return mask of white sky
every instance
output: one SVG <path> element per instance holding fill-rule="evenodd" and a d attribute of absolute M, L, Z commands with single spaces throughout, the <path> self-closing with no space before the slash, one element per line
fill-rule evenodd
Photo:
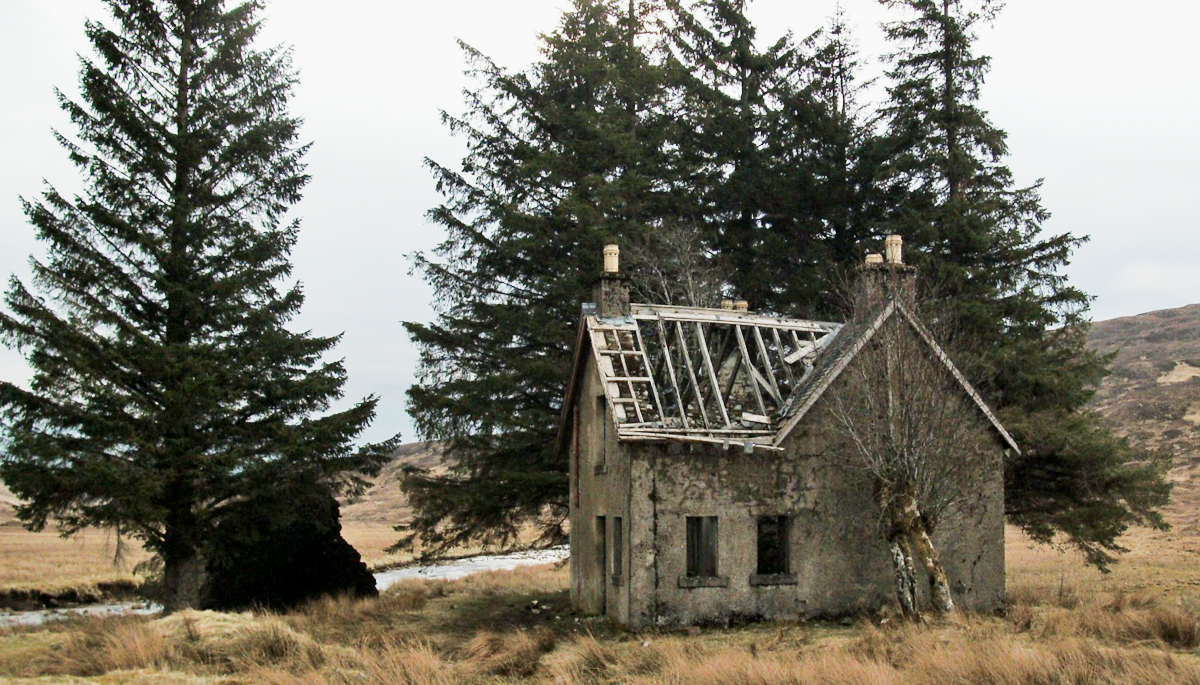
<path fill-rule="evenodd" d="M 449 165 L 461 156 L 461 148 L 438 123 L 438 109 L 460 110 L 463 62 L 454 40 L 460 37 L 507 67 L 522 67 L 538 57 L 537 34 L 554 30 L 566 0 L 447 0 L 428 4 L 415 2 L 276 0 L 267 4 L 267 41 L 292 44 L 301 78 L 292 110 L 306 119 L 302 137 L 315 143 L 308 159 L 312 183 L 294 211 L 304 222 L 292 263 L 308 297 L 297 325 L 321 334 L 345 332 L 339 350 L 349 371 L 346 403 L 372 393 L 382 396 L 377 420 L 362 438 L 375 441 L 402 431 L 406 440 L 416 439 L 404 410 L 404 391 L 412 384 L 416 355 L 398 322 L 432 319 L 431 290 L 409 272 L 406 254 L 436 246 L 442 233 L 424 220 L 424 212 L 440 200 L 420 160 L 427 155 Z M 1021 184 L 1045 177 L 1043 201 L 1054 214 L 1046 229 L 1092 236 L 1067 270 L 1072 282 L 1096 297 L 1092 315 L 1098 320 L 1200 302 L 1200 218 L 1188 199 L 1200 197 L 1200 139 L 1194 124 L 1200 105 L 1200 75 L 1192 35 L 1200 20 L 1200 4 L 1176 0 L 1135 5 L 1116 1 L 1011 0 L 994 27 L 985 31 L 978 48 L 994 58 L 983 100 L 995 123 L 1009 132 L 1010 164 Z M 52 86 L 76 94 L 78 53 L 87 52 L 83 20 L 107 18 L 101 0 L 2 0 L 0 14 L 0 275 L 28 278 L 26 259 L 39 249 L 17 199 L 37 197 L 44 178 L 66 192 L 78 189 L 78 176 L 50 135 L 50 127 L 74 133 L 55 103 Z M 764 42 L 787 30 L 806 36 L 833 12 L 836 0 L 755 0 L 750 9 Z M 857 29 L 864 60 L 873 64 L 883 48 L 877 22 L 889 15 L 872 0 L 842 0 Z M 29 374 L 20 355 L 0 347 L 0 378 L 24 382 Z"/>

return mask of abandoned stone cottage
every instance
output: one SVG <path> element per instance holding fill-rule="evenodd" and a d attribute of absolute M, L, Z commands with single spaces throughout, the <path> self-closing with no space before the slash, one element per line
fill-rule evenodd
<path fill-rule="evenodd" d="M 616 247 L 609 246 L 593 302 L 584 305 L 557 448 L 570 462 L 570 593 L 575 609 L 632 628 L 685 625 L 740 617 L 792 618 L 853 613 L 896 603 L 889 549 L 877 530 L 878 512 L 865 476 L 838 465 L 845 447 L 830 421 L 827 396 L 875 330 L 891 317 L 909 317 L 914 336 L 925 330 L 893 292 L 882 299 L 865 324 L 848 325 L 754 314 L 742 303 L 715 309 L 630 304 L 628 282 L 619 272 Z M 945 399 L 979 415 L 979 430 L 989 432 L 981 483 L 969 506 L 951 509 L 933 536 L 958 606 L 992 612 L 1004 603 L 1003 453 L 1018 446 L 934 340 L 925 335 L 925 343 L 963 391 Z M 873 254 L 863 270 L 913 271 L 901 263 L 899 237 L 888 238 L 887 261 Z"/>

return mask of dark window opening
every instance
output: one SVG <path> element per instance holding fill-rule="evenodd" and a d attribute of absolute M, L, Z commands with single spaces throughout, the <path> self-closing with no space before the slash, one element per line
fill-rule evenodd
<path fill-rule="evenodd" d="M 608 429 L 608 420 L 609 422 L 607 399 L 603 394 L 597 397 L 597 414 L 599 422 L 602 427 L 602 437 L 600 449 L 597 457 L 596 468 L 602 471 L 606 465 L 606 456 Z"/>
<path fill-rule="evenodd" d="M 687 577 L 717 577 L 717 555 L 718 521 L 717 517 L 709 517 L 687 517 L 686 521 L 687 525 Z"/>
<path fill-rule="evenodd" d="M 617 577 L 622 576 L 623 562 L 623 529 L 621 517 L 613 517 L 612 526 L 612 542 L 613 546 L 612 557 L 612 576 Z"/>
<path fill-rule="evenodd" d="M 759 516 L 757 523 L 757 574 L 763 575 L 786 574 L 790 572 L 788 556 L 788 537 L 789 521 L 787 516 Z"/>

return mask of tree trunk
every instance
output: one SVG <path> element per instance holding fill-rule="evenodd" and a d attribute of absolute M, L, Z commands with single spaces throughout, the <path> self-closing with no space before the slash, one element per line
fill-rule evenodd
<path fill-rule="evenodd" d="M 896 535 L 888 542 L 891 552 L 897 595 L 903 615 L 906 619 L 918 621 L 922 619 L 917 604 L 915 572 L 908 543 L 904 535 Z"/>
<path fill-rule="evenodd" d="M 167 555 L 164 560 L 163 614 L 167 615 L 181 610 L 200 607 L 201 593 L 205 574 L 203 559 L 193 550 L 190 555 L 184 556 Z"/>
<path fill-rule="evenodd" d="M 931 602 L 936 613 L 943 615 L 954 612 L 954 605 L 948 581 L 938 553 L 931 540 L 927 526 L 915 499 L 911 495 L 894 499 L 887 506 L 890 522 L 889 539 L 900 604 L 907 618 L 920 618 L 916 606 L 915 573 L 913 558 L 917 559 L 925 570 L 929 580 Z M 912 605 L 911 614 L 907 604 L 910 600 Z M 886 496 L 881 493 L 880 498 L 886 500 Z"/>
<path fill-rule="evenodd" d="M 204 583 L 205 565 L 200 550 L 198 525 L 190 503 L 193 499 L 191 488 L 184 482 L 171 483 L 167 490 L 170 503 L 161 551 L 164 566 L 163 595 L 164 614 L 191 608 L 200 608 L 202 587 Z"/>
<path fill-rule="evenodd" d="M 936 612 L 940 614 L 948 614 L 954 611 L 954 605 L 947 577 L 940 561 L 940 557 L 929 536 L 925 526 L 919 517 L 913 521 L 909 529 L 909 535 L 912 546 L 925 569 L 929 580 L 931 601 Z"/>

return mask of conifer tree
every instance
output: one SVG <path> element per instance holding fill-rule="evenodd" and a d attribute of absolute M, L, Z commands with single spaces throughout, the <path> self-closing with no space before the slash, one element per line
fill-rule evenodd
<path fill-rule="evenodd" d="M 757 30 L 746 15 L 747 0 L 701 0 L 689 3 L 679 0 L 667 0 L 671 20 L 664 33 L 666 61 L 676 102 L 672 114 L 686 133 L 676 140 L 681 169 L 688 170 L 686 196 L 695 209 L 690 213 L 706 226 L 712 249 L 726 258 L 734 293 L 758 308 L 775 308 L 779 303 L 772 291 L 769 269 L 764 269 L 759 259 L 765 253 L 764 236 L 770 220 L 779 219 L 776 201 L 788 193 L 778 159 L 768 153 L 763 144 L 780 99 L 794 93 L 803 61 L 790 35 L 784 35 L 763 51 L 755 46 Z"/>
<path fill-rule="evenodd" d="M 778 192 L 770 200 L 757 267 L 770 275 L 762 308 L 807 317 L 836 318 L 847 314 L 841 293 L 853 278 L 849 270 L 861 261 L 865 243 L 875 235 L 890 193 L 880 177 L 883 157 L 872 124 L 870 111 L 860 96 L 868 84 L 861 80 L 859 56 L 843 10 L 839 7 L 827 26 L 801 43 L 799 77 L 779 95 L 777 107 L 770 114 L 763 142 L 765 156 L 776 161 Z"/>
<path fill-rule="evenodd" d="M 302 158 L 308 146 L 297 144 L 299 120 L 287 112 L 294 76 L 286 48 L 256 49 L 261 3 L 252 0 L 229 7 L 224 0 L 107 0 L 113 26 L 88 21 L 85 29 L 98 58 L 81 60 L 81 100 L 57 94 L 78 133 L 56 135 L 85 180 L 83 195 L 70 198 L 49 187 L 40 200 L 23 202 L 26 213 L 48 251 L 45 260 L 32 259 L 33 289 L 13 277 L 0 321 L 3 341 L 23 351 L 35 374 L 28 389 L 0 380 L 0 408 L 7 436 L 0 465 L 0 477 L 24 501 L 17 514 L 32 529 L 55 521 L 67 535 L 88 526 L 105 526 L 142 541 L 163 560 L 166 611 L 196 606 L 203 575 L 203 548 L 227 506 L 289 484 L 314 484 L 332 489 L 362 487 L 357 473 L 379 468 L 389 444 L 355 450 L 350 442 L 373 418 L 376 400 L 370 397 L 342 412 L 321 414 L 341 395 L 346 376 L 342 362 L 321 360 L 339 339 L 292 332 L 285 327 L 303 304 L 300 287 L 286 283 L 299 224 L 284 217 L 308 181 Z"/>
<path fill-rule="evenodd" d="M 445 125 L 468 144 L 468 153 L 457 168 L 426 160 L 445 202 L 428 214 L 448 235 L 433 255 L 415 255 L 415 267 L 436 289 L 439 315 L 434 323 L 405 322 L 405 327 L 420 349 L 418 383 L 409 390 L 409 409 L 423 438 L 448 440 L 456 461 L 449 475 L 412 471 L 403 486 L 417 512 L 405 542 L 417 537 L 432 554 L 471 540 L 498 545 L 512 542 L 523 524 L 539 520 L 548 540 L 560 539 L 567 508 L 567 463 L 558 461 L 552 450 L 577 332 L 581 302 L 589 299 L 605 243 L 627 241 L 655 224 L 671 210 L 672 192 L 661 176 L 669 164 L 664 158 L 661 76 L 640 47 L 648 9 L 643 3 L 612 0 L 575 0 L 556 31 L 543 37 L 543 59 L 523 72 L 507 71 L 464 43 L 469 72 L 482 83 L 467 94 L 464 116 L 442 115 Z"/>
<path fill-rule="evenodd" d="M 1093 563 L 1104 567 L 1120 549 L 1116 539 L 1129 525 L 1165 526 L 1157 510 L 1165 503 L 1169 492 L 1161 460 L 1136 458 L 1124 443 L 1116 440 L 1083 407 L 1105 371 L 1105 359 L 1085 347 L 1089 297 L 1068 283 L 1062 272 L 1074 250 L 1086 239 L 1067 234 L 1049 235 L 1042 228 L 1049 215 L 1040 200 L 1040 183 L 1019 188 L 1003 160 L 1008 153 L 1006 136 L 977 104 L 990 60 L 973 52 L 977 28 L 993 20 L 1001 4 L 990 0 L 881 0 L 885 6 L 905 12 L 907 18 L 885 25 L 886 35 L 896 48 L 891 59 L 889 98 L 882 111 L 887 127 L 888 181 L 905 190 L 884 228 L 903 235 L 923 275 L 954 308 L 963 339 L 973 342 L 972 371 L 1026 451 L 1008 463 L 1006 502 L 1009 519 L 1045 543 L 1061 533 Z"/>

